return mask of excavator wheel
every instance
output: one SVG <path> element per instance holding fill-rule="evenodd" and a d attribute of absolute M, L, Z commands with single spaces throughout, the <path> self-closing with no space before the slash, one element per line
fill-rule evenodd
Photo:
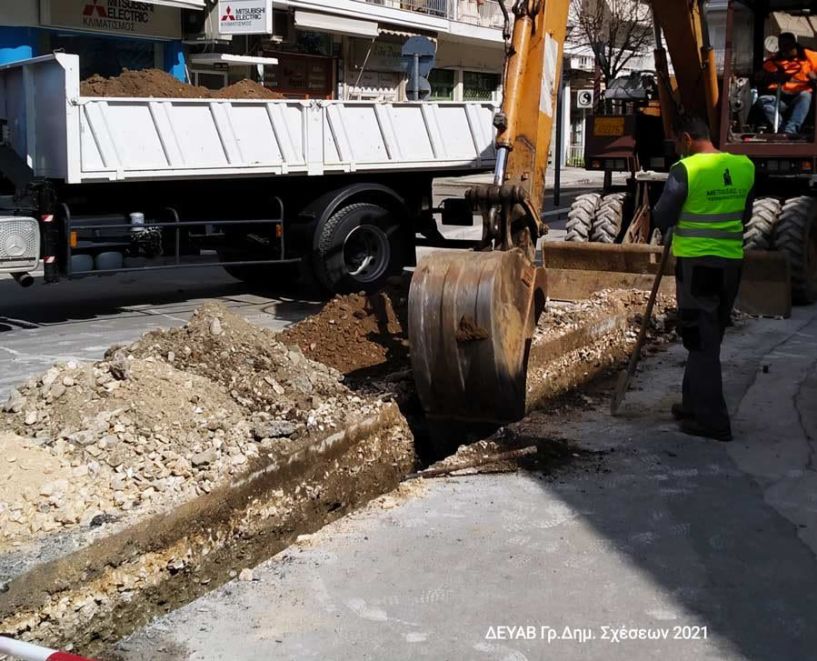
<path fill-rule="evenodd" d="M 414 274 L 409 295 L 409 333 L 412 366 L 420 400 L 429 419 L 475 423 L 504 423 L 520 419 L 524 415 L 528 352 L 538 316 L 544 308 L 546 299 L 545 270 L 534 266 L 518 248 L 509 251 L 454 253 L 435 253 L 421 260 Z"/>
<path fill-rule="evenodd" d="M 604 196 L 601 200 L 593 222 L 589 241 L 610 244 L 616 243 L 617 239 L 621 232 L 624 221 L 625 211 L 629 197 L 628 193 L 614 193 Z"/>
<path fill-rule="evenodd" d="M 817 302 L 817 199 L 806 196 L 801 196 L 786 200 L 779 219 L 774 228 L 774 248 L 788 256 L 791 272 L 792 302 L 799 304 L 809 304 Z"/>
<path fill-rule="evenodd" d="M 754 201 L 752 216 L 744 230 L 744 249 L 749 250 L 755 250 L 768 251 L 772 249 L 774 228 L 780 216 L 782 205 L 777 198 L 760 198 Z"/>
<path fill-rule="evenodd" d="M 566 223 L 566 235 L 565 240 L 569 242 L 589 242 L 593 223 L 600 205 L 602 199 L 601 195 L 594 193 L 579 195 L 574 201 L 569 211 Z"/>

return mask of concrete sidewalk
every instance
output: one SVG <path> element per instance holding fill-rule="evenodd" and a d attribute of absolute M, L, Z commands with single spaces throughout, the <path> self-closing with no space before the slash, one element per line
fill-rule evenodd
<path fill-rule="evenodd" d="M 728 336 L 724 357 L 727 398 L 734 412 L 735 443 L 725 444 L 680 435 L 667 414 L 680 382 L 683 351 L 678 346 L 648 361 L 619 418 L 610 419 L 603 400 L 597 408 L 567 415 L 542 412 L 521 425 L 522 434 L 565 436 L 598 453 L 551 472 L 435 480 L 416 486 L 408 496 L 389 496 L 340 521 L 256 568 L 253 582 L 234 581 L 144 629 L 122 643 L 119 650 L 126 659 L 703 659 L 812 659 L 817 648 L 817 471 L 817 308 L 797 309 L 791 321 L 744 321 Z"/>

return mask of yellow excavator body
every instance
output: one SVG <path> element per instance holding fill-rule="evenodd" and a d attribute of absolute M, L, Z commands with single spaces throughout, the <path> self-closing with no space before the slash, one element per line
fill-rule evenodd
<path fill-rule="evenodd" d="M 546 302 L 546 271 L 534 264 L 535 246 L 545 229 L 539 214 L 545 194 L 545 172 L 557 107 L 569 2 L 562 0 L 517 0 L 513 8 L 515 19 L 505 67 L 503 106 L 497 117 L 497 161 L 493 184 L 474 188 L 467 195 L 475 211 L 483 215 L 483 238 L 480 251 L 465 253 L 433 253 L 418 263 L 409 294 L 409 334 L 412 364 L 419 395 L 428 417 L 467 421 L 508 422 L 524 415 L 528 351 L 537 320 Z"/>

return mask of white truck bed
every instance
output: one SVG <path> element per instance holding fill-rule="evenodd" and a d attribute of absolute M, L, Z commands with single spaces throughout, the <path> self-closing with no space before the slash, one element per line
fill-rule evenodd
<path fill-rule="evenodd" d="M 400 171 L 428 169 L 474 171 L 490 169 L 495 161 L 493 117 L 495 107 L 490 103 L 393 103 L 341 101 L 170 99 L 81 97 L 77 55 L 55 54 L 0 67 L 0 124 L 5 140 L 28 164 L 35 176 L 63 180 L 69 184 L 105 181 L 194 179 L 294 174 L 316 176 L 332 173 Z"/>

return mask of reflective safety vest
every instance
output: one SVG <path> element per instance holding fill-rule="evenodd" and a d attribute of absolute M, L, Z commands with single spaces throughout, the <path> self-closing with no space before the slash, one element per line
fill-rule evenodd
<path fill-rule="evenodd" d="M 743 259 L 743 218 L 749 194 L 754 185 L 755 167 L 750 158 L 724 153 L 701 153 L 680 160 L 687 173 L 688 192 L 679 221 L 673 235 L 673 254 L 677 257 L 692 257 L 713 256 L 731 259 Z"/>

